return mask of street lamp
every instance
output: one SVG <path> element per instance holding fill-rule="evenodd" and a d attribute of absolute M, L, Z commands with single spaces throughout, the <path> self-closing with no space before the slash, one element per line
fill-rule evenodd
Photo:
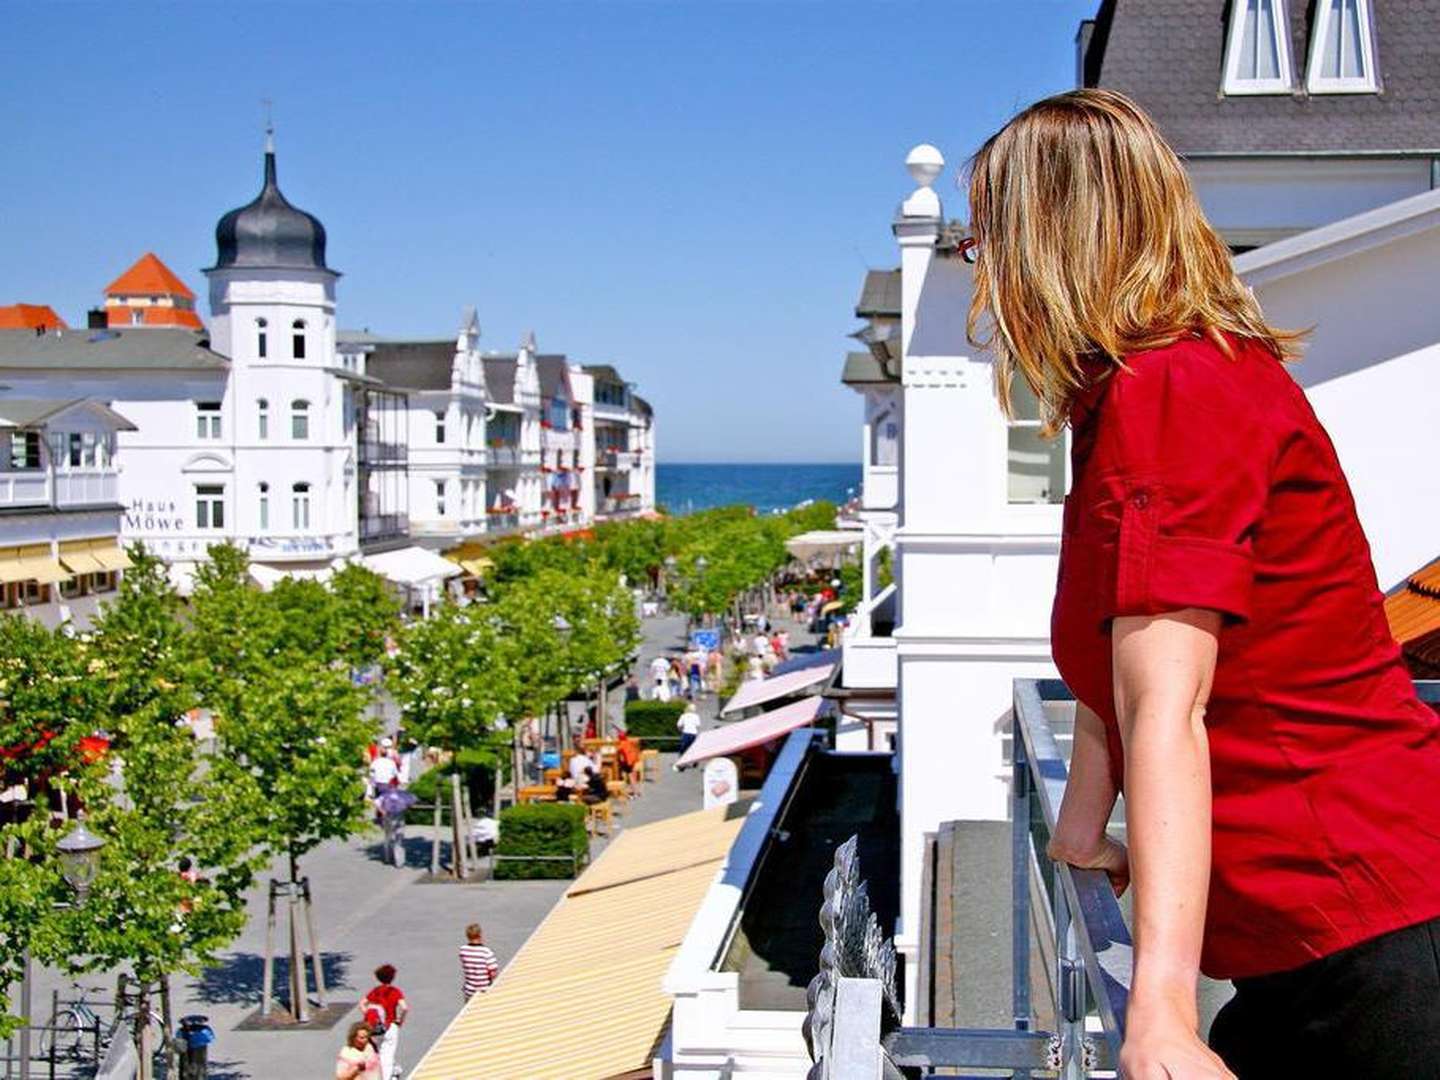
<path fill-rule="evenodd" d="M 99 873 L 101 854 L 106 842 L 87 828 L 82 818 L 78 818 L 57 844 L 62 874 L 67 883 L 75 893 L 78 903 L 82 904 L 86 901 L 89 890 Z"/>

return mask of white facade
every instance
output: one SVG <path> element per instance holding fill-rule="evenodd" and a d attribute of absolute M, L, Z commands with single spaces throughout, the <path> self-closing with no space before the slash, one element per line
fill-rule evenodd
<path fill-rule="evenodd" d="M 605 364 L 586 368 L 594 380 L 593 434 L 595 462 L 595 515 L 601 519 L 615 519 L 653 511 L 655 507 L 655 436 L 653 410 L 613 368 Z"/>

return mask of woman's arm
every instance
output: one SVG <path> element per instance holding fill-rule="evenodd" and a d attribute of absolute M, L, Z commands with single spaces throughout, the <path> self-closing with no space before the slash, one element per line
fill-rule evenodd
<path fill-rule="evenodd" d="M 1121 1065 L 1127 1080 L 1187 1080 L 1193 1077 L 1230 1077 L 1222 1062 L 1198 1039 L 1196 993 L 1210 872 L 1211 816 L 1210 762 L 1204 715 L 1214 673 L 1221 616 L 1212 611 L 1189 609 L 1164 615 L 1115 618 L 1112 639 L 1117 716 L 1125 751 L 1127 827 L 1135 892 L 1135 964 Z"/>
<path fill-rule="evenodd" d="M 1118 895 L 1126 889 L 1129 878 L 1125 847 L 1106 834 L 1106 827 L 1118 794 L 1117 787 L 1111 774 L 1103 722 L 1089 707 L 1077 702 L 1071 757 L 1067 782 L 1055 830 L 1047 847 L 1047 854 L 1051 859 L 1082 868 L 1103 869 L 1109 875 Z"/>

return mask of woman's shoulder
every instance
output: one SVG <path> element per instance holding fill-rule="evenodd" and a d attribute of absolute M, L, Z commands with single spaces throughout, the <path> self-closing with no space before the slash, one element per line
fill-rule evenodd
<path fill-rule="evenodd" d="M 1192 406 L 1206 412 L 1222 409 L 1246 415 L 1269 398 L 1278 381 L 1292 382 L 1274 355 L 1260 342 L 1226 335 L 1226 348 L 1214 339 L 1196 334 L 1183 337 L 1171 343 L 1127 355 L 1110 377 L 1109 405 L 1130 410 L 1152 407 L 1170 412 L 1177 406 Z"/>

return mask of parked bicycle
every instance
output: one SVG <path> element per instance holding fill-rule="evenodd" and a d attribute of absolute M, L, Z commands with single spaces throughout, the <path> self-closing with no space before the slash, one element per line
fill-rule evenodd
<path fill-rule="evenodd" d="M 72 982 L 70 989 L 74 997 L 63 1000 L 44 1030 L 40 1045 L 42 1057 L 91 1064 L 99 1070 L 96 1076 L 105 1077 L 133 1045 L 133 1024 L 139 996 L 122 991 L 117 1004 L 103 999 L 100 991 Z M 170 1040 L 158 1010 L 151 1009 L 148 1019 L 152 1045 L 158 1057 L 166 1057 L 163 1053 Z M 97 1010 L 113 1008 L 114 1016 L 107 1022 L 102 1020 Z"/>

